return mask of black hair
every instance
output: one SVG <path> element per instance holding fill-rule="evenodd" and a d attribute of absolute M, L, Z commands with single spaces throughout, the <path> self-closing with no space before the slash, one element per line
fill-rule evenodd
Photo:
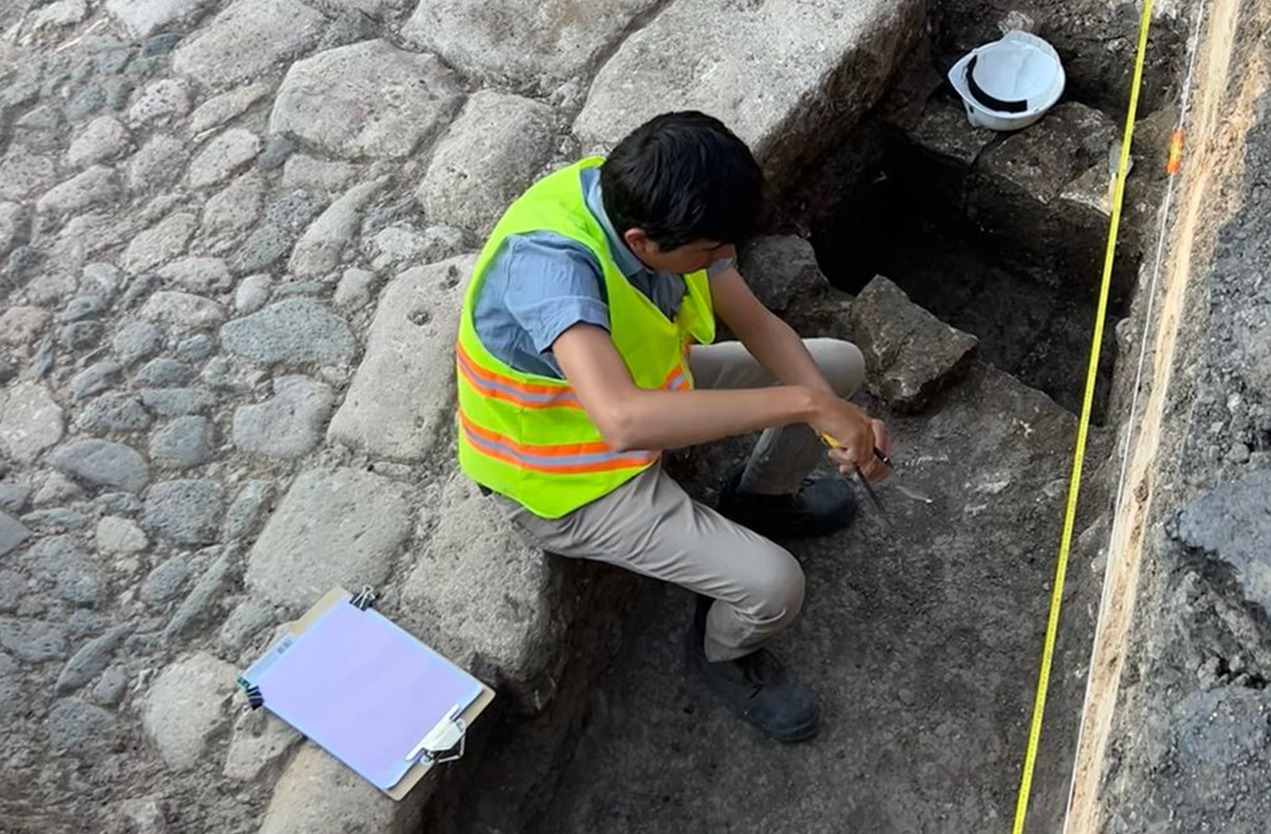
<path fill-rule="evenodd" d="M 658 115 L 627 135 L 601 165 L 600 178 L 605 210 L 619 235 L 638 226 L 665 252 L 699 239 L 725 244 L 740 244 L 754 233 L 764 207 L 764 176 L 749 148 L 718 119 L 694 110 Z"/>

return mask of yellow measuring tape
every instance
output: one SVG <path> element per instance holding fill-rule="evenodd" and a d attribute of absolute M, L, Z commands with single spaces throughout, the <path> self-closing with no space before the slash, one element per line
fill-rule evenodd
<path fill-rule="evenodd" d="M 1132 83 L 1111 207 L 1111 219 L 1083 398 L 1052 595 L 1032 719 L 1014 819 L 1013 834 L 1023 834 L 1026 819 L 1048 688 L 1076 512 L 1104 328 L 1104 320 L 1109 294 L 1131 144 L 1154 0 L 1144 0 Z"/>

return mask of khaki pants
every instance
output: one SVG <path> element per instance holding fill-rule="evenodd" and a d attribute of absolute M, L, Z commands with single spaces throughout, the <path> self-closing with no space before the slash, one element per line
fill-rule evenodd
<path fill-rule="evenodd" d="M 544 519 L 497 493 L 491 497 L 518 530 L 541 549 L 564 556 L 598 560 L 671 582 L 716 600 L 707 617 L 705 649 L 708 660 L 721 661 L 744 656 L 790 624 L 802 608 L 805 575 L 789 551 L 735 523 L 690 498 L 659 463 L 607 495 L 559 519 Z M 749 460 L 742 481 L 744 489 L 773 495 L 793 491 L 825 452 L 811 428 L 800 424 L 764 431 Z M 775 384 L 772 378 L 739 342 L 694 347 L 689 362 L 698 388 L 749 388 Z M 860 351 L 850 343 L 832 339 L 808 339 L 805 344 L 829 382 L 842 397 L 850 396 L 864 380 L 864 364 Z"/>

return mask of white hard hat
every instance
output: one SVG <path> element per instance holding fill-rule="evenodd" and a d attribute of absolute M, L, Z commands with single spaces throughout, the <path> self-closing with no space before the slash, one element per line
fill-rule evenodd
<path fill-rule="evenodd" d="M 958 61 L 948 73 L 949 81 L 963 100 L 969 120 L 973 125 L 1004 131 L 1020 129 L 1037 121 L 1059 98 L 1065 86 L 1065 74 L 1058 54 L 1045 40 L 1024 31 L 1011 31 L 1000 40 L 978 47 Z"/>

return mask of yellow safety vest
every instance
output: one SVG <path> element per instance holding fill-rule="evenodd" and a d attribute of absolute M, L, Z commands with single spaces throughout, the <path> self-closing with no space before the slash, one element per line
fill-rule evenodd
<path fill-rule="evenodd" d="M 687 290 L 676 319 L 670 320 L 642 293 L 629 284 L 611 254 L 604 230 L 585 205 L 581 176 L 582 170 L 599 166 L 603 159 L 592 157 L 558 171 L 538 181 L 507 209 L 478 257 L 462 309 L 456 352 L 458 407 L 458 452 L 460 468 L 476 482 L 516 501 L 543 518 L 558 518 L 603 496 L 658 461 L 661 450 L 618 452 L 606 443 L 567 381 L 517 371 L 492 355 L 479 340 L 474 327 L 473 310 L 488 265 L 508 236 L 537 231 L 554 232 L 588 247 L 601 266 L 607 294 L 611 338 L 637 386 L 647 389 L 689 389 L 693 385 L 687 359 L 690 344 L 712 342 L 716 333 L 706 271 L 684 275 Z"/>

